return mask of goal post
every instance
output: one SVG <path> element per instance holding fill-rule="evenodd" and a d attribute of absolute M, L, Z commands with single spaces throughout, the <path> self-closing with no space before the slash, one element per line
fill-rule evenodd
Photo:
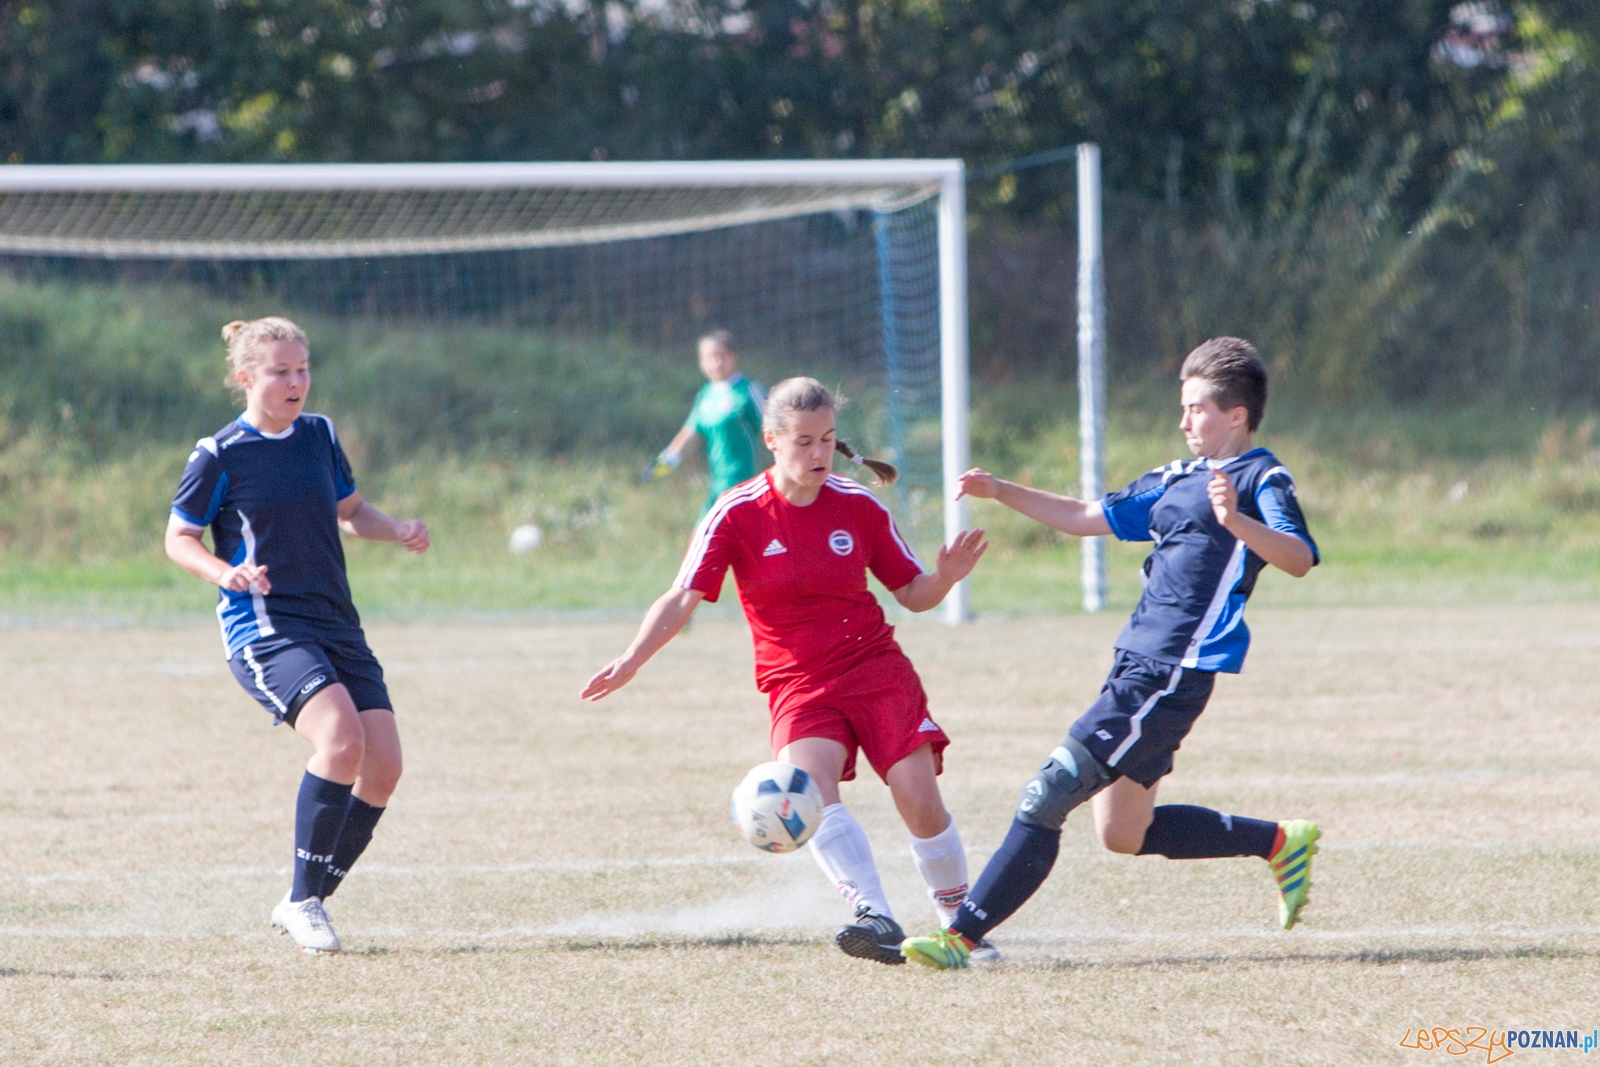
<path fill-rule="evenodd" d="M 957 479 L 969 463 L 966 227 L 962 160 L 901 160 L 534 163 L 16 166 L 0 168 L 0 272 L 122 281 L 179 272 L 210 285 L 295 287 L 310 300 L 348 289 L 381 315 L 402 291 L 431 306 L 507 308 L 524 278 L 536 290 L 544 322 L 577 315 L 597 331 L 653 328 L 640 320 L 660 312 L 665 300 L 629 303 L 630 287 L 656 283 L 666 289 L 736 245 L 771 273 L 773 333 L 801 332 L 826 292 L 846 293 L 862 310 L 793 344 L 792 361 L 801 371 L 808 356 L 841 344 L 880 355 L 895 447 L 929 434 L 906 421 L 937 409 L 938 476 L 927 481 L 940 495 L 944 541 L 965 526 L 965 506 L 954 498 Z M 570 276 L 603 269 L 598 259 L 547 258 L 569 251 L 621 247 L 652 249 L 626 268 L 634 274 L 578 310 Z M 819 246 L 787 265 L 782 237 L 812 219 L 831 224 L 852 230 L 859 216 L 879 221 L 860 252 Z M 959 623 L 970 614 L 965 582 L 944 603 L 945 619 Z M 937 237 L 920 253 L 914 227 L 886 221 L 924 216 Z M 735 276 L 710 285 L 733 306 L 743 299 Z M 876 256 L 870 284 L 854 280 L 854 262 Z M 447 272 L 418 265 L 432 257 L 454 257 Z M 708 250 L 682 242 L 734 234 Z M 827 273 L 830 288 L 807 280 L 811 267 Z M 762 226 L 780 228 L 758 246 Z"/>

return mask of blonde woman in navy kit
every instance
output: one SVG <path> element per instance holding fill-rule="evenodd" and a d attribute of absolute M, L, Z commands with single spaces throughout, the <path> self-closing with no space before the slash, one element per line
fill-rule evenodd
<path fill-rule="evenodd" d="M 273 911 L 271 919 L 309 953 L 337 952 L 342 948 L 322 906 L 367 845 L 401 774 L 401 747 L 382 670 L 366 643 L 346 578 L 340 531 L 368 540 L 397 542 L 416 554 L 430 547 L 427 526 L 419 520 L 396 521 L 362 500 L 330 419 L 303 411 L 310 385 L 309 348 L 305 332 L 287 319 L 272 317 L 224 326 L 230 386 L 245 395 L 245 414 L 197 444 L 189 458 L 173 504 L 165 539 L 166 553 L 184 570 L 219 587 L 218 612 L 230 667 L 239 683 L 278 722 L 287 723 L 313 746 L 297 801 L 293 885 Z M 201 539 L 209 527 L 215 555 Z"/>

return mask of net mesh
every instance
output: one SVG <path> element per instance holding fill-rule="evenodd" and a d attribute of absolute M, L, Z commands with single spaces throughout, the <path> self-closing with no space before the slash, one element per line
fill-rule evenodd
<path fill-rule="evenodd" d="M 521 249 L 626 240 L 714 229 L 826 212 L 861 209 L 891 211 L 925 200 L 938 190 L 928 183 L 832 186 L 807 185 L 646 188 L 300 189 L 122 191 L 13 191 L 0 196 L 0 252 L 113 257 L 239 259 L 336 258 Z"/>
<path fill-rule="evenodd" d="M 138 439 L 191 440 L 224 424 L 237 407 L 221 387 L 220 324 L 275 313 L 299 320 L 311 335 L 318 376 L 317 408 L 339 419 L 341 434 L 360 440 L 368 464 L 398 460 L 428 449 L 549 455 L 612 453 L 633 462 L 661 447 L 681 423 L 699 383 L 692 342 L 710 328 L 731 329 L 747 373 L 768 383 L 797 373 L 817 376 L 851 397 L 840 424 L 856 446 L 901 464 L 905 483 L 891 498 L 904 521 L 919 523 L 917 503 L 939 480 L 939 343 L 936 185 L 886 184 L 741 187 L 8 192 L 0 195 L 0 342 L 29 373 L 7 375 L 4 417 L 15 423 L 71 417 L 84 438 L 103 448 Z"/>

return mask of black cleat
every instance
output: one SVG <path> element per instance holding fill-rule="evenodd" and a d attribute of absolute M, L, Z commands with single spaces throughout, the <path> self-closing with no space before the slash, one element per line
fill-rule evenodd
<path fill-rule="evenodd" d="M 870 960 L 889 965 L 903 964 L 905 960 L 899 946 L 906 936 L 898 923 L 890 917 L 871 913 L 864 905 L 859 908 L 854 922 L 843 926 L 836 932 L 835 941 L 839 948 L 849 956 Z"/>

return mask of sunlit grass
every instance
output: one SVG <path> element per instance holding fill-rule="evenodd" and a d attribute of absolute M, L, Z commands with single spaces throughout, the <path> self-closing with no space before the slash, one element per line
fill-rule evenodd
<path fill-rule="evenodd" d="M 1586 422 L 1551 422 L 1520 454 L 1425 457 L 1401 425 L 1386 443 L 1369 434 L 1360 457 L 1325 446 L 1319 431 L 1266 433 L 1260 439 L 1291 467 L 1325 564 L 1302 582 L 1269 572 L 1257 593 L 1263 604 L 1350 604 L 1587 599 L 1600 594 L 1600 463 Z M 704 498 L 704 475 L 691 467 L 666 482 L 640 486 L 632 476 L 645 455 L 616 451 L 567 458 L 509 457 L 482 453 L 419 454 L 357 475 L 363 493 L 394 515 L 426 517 L 435 533 L 435 548 L 424 558 L 409 557 L 391 545 L 346 544 L 358 604 L 370 615 L 452 612 L 627 612 L 643 606 L 669 584 Z M 178 615 L 209 611 L 213 594 L 166 563 L 159 547 L 169 499 L 184 460 L 183 449 L 152 445 L 129 449 L 98 463 L 41 435 L 26 435 L 0 452 L 0 534 L 6 550 L 0 569 L 0 615 Z M 988 528 L 994 547 L 972 582 L 974 607 L 984 613 L 1049 613 L 1079 610 L 1079 549 L 1070 539 L 991 503 L 974 502 L 971 520 Z M 1005 476 L 1071 493 L 1078 477 L 1076 428 L 1061 423 L 985 456 L 981 434 L 977 459 Z M 1165 419 L 1153 416 L 1114 423 L 1108 460 L 1109 485 L 1186 453 Z M 1138 566 L 1148 545 L 1110 545 L 1111 608 L 1125 611 L 1139 595 Z M 891 499 L 910 524 L 924 558 L 930 560 L 938 533 L 938 496 L 927 491 Z M 511 529 L 528 522 L 541 526 L 543 545 L 518 557 L 506 548 Z"/>

